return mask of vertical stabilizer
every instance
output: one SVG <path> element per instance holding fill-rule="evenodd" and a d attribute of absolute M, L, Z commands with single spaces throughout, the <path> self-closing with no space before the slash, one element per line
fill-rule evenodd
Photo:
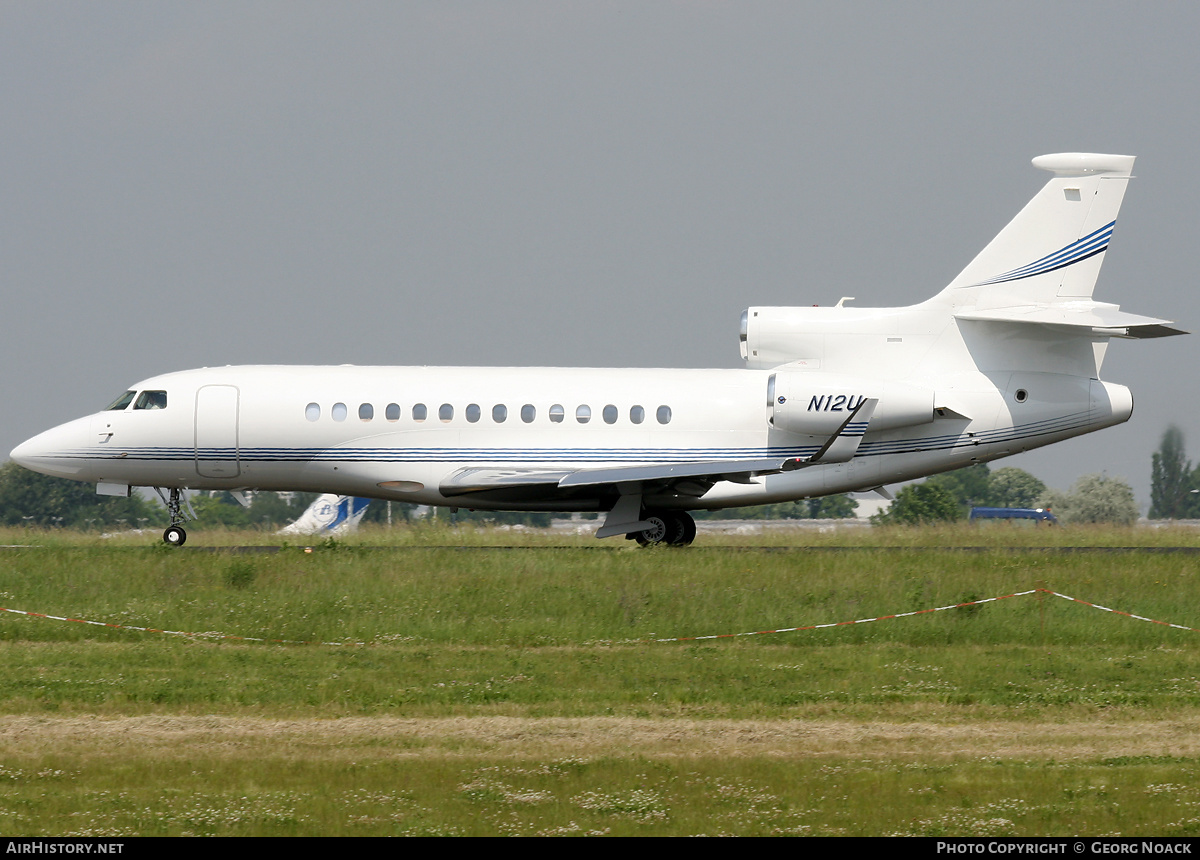
<path fill-rule="evenodd" d="M 277 534 L 322 535 L 337 535 L 355 531 L 369 504 L 370 499 L 333 494 L 324 494 L 316 499 L 297 520 L 281 529 Z"/>
<path fill-rule="evenodd" d="M 1055 176 L 943 291 L 938 298 L 951 300 L 956 308 L 988 309 L 1090 300 L 1135 160 L 1133 156 L 1081 153 L 1060 153 L 1033 158 L 1034 167 L 1052 172 Z"/>

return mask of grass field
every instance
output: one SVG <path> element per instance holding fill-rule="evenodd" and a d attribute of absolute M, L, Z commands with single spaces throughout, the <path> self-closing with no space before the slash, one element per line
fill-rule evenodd
<path fill-rule="evenodd" d="M 758 538 L 704 536 L 689 550 L 640 550 L 628 543 L 488 529 L 364 531 L 348 542 L 265 553 L 234 550 L 275 540 L 257 533 L 193 533 L 183 551 L 157 546 L 157 535 L 106 540 L 63 532 L 9 532 L 0 543 L 37 545 L 0 551 L 0 607 L 195 634 L 170 636 L 0 612 L 0 832 L 7 834 L 175 835 L 632 834 L 1197 835 L 1200 824 L 1200 633 L 1139 621 L 1050 596 L 1025 596 L 918 616 L 798 632 L 674 642 L 654 639 L 743 633 L 893 615 L 1044 587 L 1104 606 L 1200 628 L 1200 538 L 1190 530 L 960 529 L 777 533 Z M 281 645 L 224 636 L 320 643 Z"/>

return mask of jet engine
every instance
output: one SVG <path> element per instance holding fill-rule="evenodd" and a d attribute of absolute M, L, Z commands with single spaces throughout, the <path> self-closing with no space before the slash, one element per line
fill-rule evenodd
<path fill-rule="evenodd" d="M 878 398 L 879 402 L 868 427 L 871 432 L 924 424 L 934 421 L 934 390 L 903 383 L 815 371 L 778 371 L 769 376 L 767 390 L 767 420 L 770 425 L 789 433 L 818 436 L 827 436 L 837 431 L 850 415 L 868 398 Z"/>

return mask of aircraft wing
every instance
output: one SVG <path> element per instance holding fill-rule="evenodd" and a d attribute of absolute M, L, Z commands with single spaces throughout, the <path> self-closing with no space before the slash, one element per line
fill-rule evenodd
<path fill-rule="evenodd" d="M 540 488 L 555 496 L 553 491 L 595 487 L 629 482 L 675 484 L 689 478 L 708 483 L 700 494 L 717 481 L 726 480 L 745 482 L 754 476 L 792 470 L 805 464 L 803 457 L 656 463 L 640 465 L 564 470 L 550 470 L 510 468 L 471 468 L 458 470 L 443 480 L 439 488 L 443 496 L 452 497 L 493 491 Z"/>
<path fill-rule="evenodd" d="M 862 402 L 812 456 L 767 457 L 731 460 L 706 460 L 666 462 L 592 468 L 558 469 L 475 467 L 456 470 L 442 481 L 438 489 L 446 497 L 483 494 L 533 497 L 537 495 L 564 497 L 578 496 L 593 488 L 606 486 L 617 487 L 623 496 L 632 486 L 649 487 L 699 497 L 720 481 L 747 483 L 756 476 L 782 473 L 810 466 L 849 461 L 854 456 L 879 400 L 872 397 Z"/>
<path fill-rule="evenodd" d="M 542 488 L 548 490 L 556 487 L 563 478 L 572 474 L 572 470 L 550 470 L 527 468 L 463 468 L 452 473 L 442 480 L 439 490 L 443 496 L 451 497 L 500 490 L 524 488 Z"/>
<path fill-rule="evenodd" d="M 751 477 L 794 470 L 803 466 L 807 462 L 805 458 L 790 457 L 786 458 L 763 458 L 759 459 L 699 461 L 684 463 L 665 463 L 640 466 L 596 468 L 578 470 L 564 477 L 558 484 L 563 487 L 586 486 L 632 482 L 673 482 L 687 478 L 700 478 L 715 481 L 726 480 L 745 483 Z"/>

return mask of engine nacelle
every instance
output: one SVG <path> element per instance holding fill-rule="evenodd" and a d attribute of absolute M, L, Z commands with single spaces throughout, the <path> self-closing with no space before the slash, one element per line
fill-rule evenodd
<path fill-rule="evenodd" d="M 825 325 L 829 324 L 830 308 L 771 307 L 754 307 L 743 311 L 740 322 L 740 343 L 741 357 L 752 367 L 772 367 L 798 359 L 820 359 L 824 354 Z"/>
<path fill-rule="evenodd" d="M 769 376 L 767 423 L 786 432 L 805 435 L 827 436 L 837 431 L 855 409 L 868 398 L 876 398 L 880 401 L 868 426 L 868 432 L 873 432 L 928 423 L 934 421 L 934 391 L 908 384 L 854 376 L 810 371 L 779 371 Z"/>
<path fill-rule="evenodd" d="M 946 325 L 946 313 L 923 311 L 918 308 L 861 308 L 845 306 L 844 299 L 833 307 L 752 307 L 742 314 L 740 338 L 741 353 L 750 368 L 773 368 L 799 361 L 811 369 L 837 368 L 837 372 L 858 373 L 864 359 L 886 349 L 889 363 L 894 369 L 896 360 L 908 361 L 915 355 L 924 353 L 931 341 Z M 910 348 L 917 342 L 924 345 L 915 352 Z"/>

